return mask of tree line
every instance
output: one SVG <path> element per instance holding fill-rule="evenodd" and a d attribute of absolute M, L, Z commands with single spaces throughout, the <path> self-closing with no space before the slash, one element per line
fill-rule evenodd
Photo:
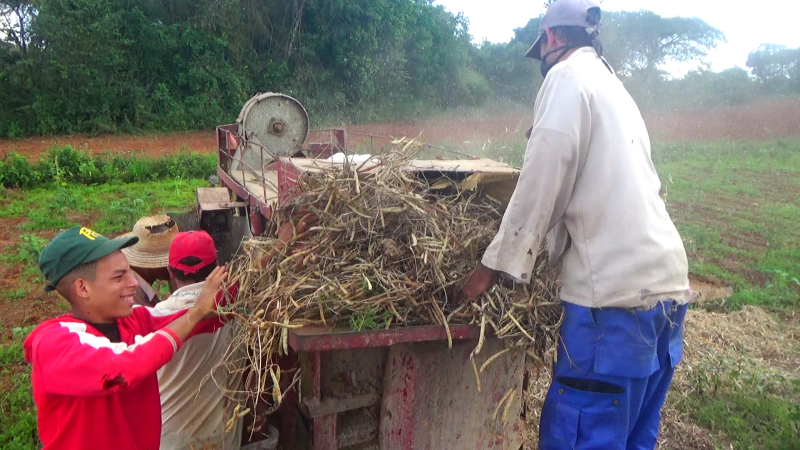
<path fill-rule="evenodd" d="M 296 96 L 308 109 L 314 122 L 396 120 L 447 108 L 482 105 L 496 97 L 531 103 L 541 82 L 535 62 L 521 57 L 537 35 L 539 17 L 518 29 L 508 44 L 471 43 L 468 19 L 424 0 L 0 0 L 0 137 L 35 135 L 205 129 L 233 121 L 245 100 L 257 92 L 274 91 Z M 716 74 L 703 65 L 708 52 L 725 39 L 723 33 L 697 18 L 663 18 L 649 11 L 604 13 L 603 41 L 607 57 L 643 107 L 663 105 L 666 98 L 676 107 L 740 103 L 766 93 L 798 92 L 800 51 L 766 44 L 749 55 L 749 72 L 738 68 Z M 677 64 L 691 64 L 695 70 L 678 81 L 669 79 L 669 69 Z"/>
<path fill-rule="evenodd" d="M 604 55 L 642 109 L 690 109 L 743 104 L 764 98 L 800 95 L 800 49 L 790 49 L 780 45 L 763 44 L 746 56 L 746 69 L 736 67 L 717 72 L 711 70 L 707 57 L 712 50 L 725 41 L 724 34 L 701 19 L 681 17 L 662 17 L 650 11 L 604 12 L 600 39 L 604 49 Z M 533 101 L 542 82 L 541 77 L 531 76 L 535 71 L 537 63 L 522 60 L 521 56 L 535 39 L 541 18 L 532 18 L 525 26 L 514 30 L 514 36 L 509 43 L 496 44 L 485 42 L 474 50 L 473 63 L 479 66 L 478 72 L 487 76 L 493 93 L 529 103 Z M 677 79 L 670 74 L 678 69 L 686 73 Z"/>

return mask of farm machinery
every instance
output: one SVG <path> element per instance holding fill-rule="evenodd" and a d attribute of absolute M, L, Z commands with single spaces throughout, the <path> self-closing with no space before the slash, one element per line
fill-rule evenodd
<path fill-rule="evenodd" d="M 280 449 L 519 449 L 523 441 L 523 393 L 526 387 L 525 353 L 508 352 L 502 355 L 481 374 L 482 389 L 478 389 L 470 356 L 479 339 L 479 326 L 450 324 L 449 330 L 437 325 L 361 331 L 310 326 L 289 330 L 288 341 L 289 353 L 280 363 L 282 370 L 302 369 L 302 381 L 297 389 L 288 390 L 280 407 L 268 420 L 278 431 Z M 286 199 L 302 175 L 326 166 L 352 164 L 351 146 L 371 155 L 392 143 L 392 138 L 354 133 L 341 129 L 310 131 L 308 113 L 297 100 L 278 93 L 262 93 L 248 100 L 235 123 L 219 126 L 216 131 L 219 187 L 198 188 L 194 223 L 185 227 L 205 229 L 215 238 L 221 263 L 229 261 L 244 237 L 265 235 L 276 204 Z M 511 198 L 519 172 L 513 167 L 488 159 L 465 157 L 455 160 L 434 159 L 409 161 L 407 171 L 434 186 L 467 189 L 477 187 L 505 203 Z M 708 299 L 728 296 L 728 288 L 712 280 L 702 280 L 701 295 Z M 488 356 L 502 351 L 503 343 L 489 336 L 483 345 Z M 369 171 L 370 156 L 361 160 L 358 168 Z M 503 414 L 498 414 L 498 403 L 504 401 Z M 503 397 L 513 391 L 515 399 Z M 448 332 L 453 346 L 448 346 Z"/>

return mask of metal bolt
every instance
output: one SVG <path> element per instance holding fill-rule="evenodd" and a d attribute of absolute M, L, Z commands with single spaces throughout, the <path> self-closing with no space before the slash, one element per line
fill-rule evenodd
<path fill-rule="evenodd" d="M 619 405 L 619 401 L 618 400 L 614 400 L 613 403 L 615 406 Z"/>
<path fill-rule="evenodd" d="M 283 131 L 284 127 L 283 123 L 279 122 L 278 122 L 274 124 L 273 125 L 273 131 L 277 133 L 281 133 Z"/>
<path fill-rule="evenodd" d="M 559 389 L 559 394 L 563 394 L 564 392 L 564 390 L 563 389 Z"/>

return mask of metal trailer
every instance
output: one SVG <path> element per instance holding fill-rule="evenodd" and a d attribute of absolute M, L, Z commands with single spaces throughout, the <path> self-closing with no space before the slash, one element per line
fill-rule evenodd
<path fill-rule="evenodd" d="M 491 364 L 482 374 L 483 386 L 478 390 L 470 356 L 477 343 L 479 327 L 453 324 L 449 329 L 453 344 L 449 349 L 447 332 L 443 326 L 424 326 L 361 332 L 310 327 L 292 330 L 287 338 L 291 354 L 280 361 L 282 371 L 303 370 L 300 387 L 287 393 L 280 408 L 269 421 L 279 429 L 279 448 L 350 449 L 374 448 L 391 449 L 519 449 L 522 443 L 521 411 L 525 353 L 506 353 Z M 307 115 L 299 103 L 285 95 L 266 93 L 254 97 L 243 108 L 236 124 L 219 126 L 216 133 L 219 161 L 217 176 L 222 187 L 200 188 L 197 192 L 197 218 L 200 228 L 210 232 L 219 246 L 221 261 L 229 260 L 244 236 L 266 234 L 274 203 L 283 200 L 302 172 L 310 170 L 336 153 L 346 152 L 348 135 L 342 128 L 311 133 L 324 141 L 304 145 L 309 133 Z M 475 159 L 458 161 L 415 161 L 408 170 L 432 180 L 474 183 L 511 182 L 511 191 L 518 171 L 506 165 L 488 160 Z M 388 137 L 352 135 L 354 142 L 369 151 L 390 143 Z M 502 349 L 501 341 L 491 338 L 486 339 L 478 365 Z M 498 403 L 511 390 L 518 394 L 496 412 Z M 482 180 L 475 180 L 475 173 L 482 173 Z"/>
<path fill-rule="evenodd" d="M 291 330 L 288 337 L 290 354 L 279 361 L 283 372 L 302 369 L 300 388 L 289 390 L 277 412 L 268 420 L 279 429 L 279 449 L 520 449 L 522 444 L 522 394 L 527 385 L 524 352 L 509 352 L 497 359 L 482 373 L 479 392 L 469 353 L 477 346 L 478 326 L 451 325 L 452 348 L 448 347 L 447 332 L 443 326 L 423 326 L 360 332 L 312 327 Z M 299 102 L 282 94 L 264 93 L 256 96 L 246 103 L 236 123 L 217 127 L 216 135 L 219 161 L 217 174 L 222 187 L 198 188 L 196 216 L 200 228 L 211 233 L 218 245 L 221 261 L 229 261 L 244 236 L 267 234 L 273 205 L 286 196 L 301 172 L 313 170 L 316 164 L 333 164 L 326 159 L 337 153 L 347 153 L 347 140 L 368 151 L 389 143 L 390 138 L 354 134 L 338 129 L 311 132 L 323 142 L 305 144 L 309 134 L 307 114 Z M 496 198 L 509 200 L 519 172 L 506 165 L 491 160 L 472 158 L 458 161 L 414 161 L 409 170 L 435 184 L 471 188 L 479 184 Z M 500 340 L 487 337 L 478 365 L 504 348 Z M 707 279 L 705 299 L 729 296 L 729 288 Z"/>

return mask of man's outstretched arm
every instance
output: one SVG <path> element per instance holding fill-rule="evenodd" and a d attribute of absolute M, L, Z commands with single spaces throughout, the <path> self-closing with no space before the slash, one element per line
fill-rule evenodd
<path fill-rule="evenodd" d="M 157 319 L 171 322 L 167 325 L 143 336 L 136 336 L 134 344 L 112 343 L 108 339 L 87 332 L 87 324 L 80 322 L 65 322 L 40 335 L 32 345 L 31 362 L 42 373 L 43 388 L 49 393 L 74 396 L 97 395 L 107 395 L 137 384 L 154 373 L 171 359 L 183 343 L 195 330 L 201 322 L 214 315 L 216 295 L 222 282 L 228 276 L 225 267 L 220 265 L 209 276 L 195 306 L 175 314 Z"/>

